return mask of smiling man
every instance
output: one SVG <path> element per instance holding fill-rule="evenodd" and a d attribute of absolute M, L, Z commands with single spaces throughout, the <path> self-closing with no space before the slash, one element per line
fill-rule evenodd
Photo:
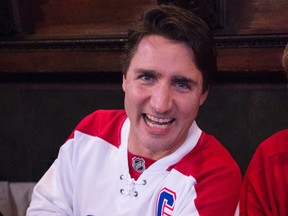
<path fill-rule="evenodd" d="M 108 216 L 129 215 L 134 216 L 203 215 L 230 216 L 234 215 L 238 202 L 241 182 L 241 173 L 236 163 L 226 149 L 212 136 L 205 133 L 197 126 L 195 119 L 201 106 L 207 97 L 212 76 L 216 73 L 216 54 L 212 35 L 207 26 L 201 19 L 188 11 L 172 6 L 158 6 L 147 11 L 129 34 L 123 70 L 123 81 L 122 86 L 125 93 L 125 110 L 106 110 L 96 111 L 81 121 L 61 148 L 58 157 L 51 167 L 35 187 L 31 203 L 26 215 L 95 215 Z"/>
<path fill-rule="evenodd" d="M 123 88 L 125 92 L 125 109 L 131 122 L 128 147 L 129 151 L 152 159 L 157 160 L 172 153 L 182 145 L 187 137 L 188 131 L 195 119 L 199 108 L 206 98 L 208 92 L 203 90 L 203 82 L 201 73 L 196 66 L 193 53 L 184 43 L 176 42 L 157 35 L 145 36 L 141 41 L 131 61 L 127 72 L 124 76 L 123 83 Z"/>

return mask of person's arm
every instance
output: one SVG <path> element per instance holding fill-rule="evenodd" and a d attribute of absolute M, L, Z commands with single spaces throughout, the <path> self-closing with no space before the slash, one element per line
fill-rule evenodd
<path fill-rule="evenodd" d="M 213 215 L 230 216 L 234 216 L 238 205 L 241 186 L 242 181 L 242 177 L 240 171 L 236 167 L 228 165 L 219 169 L 212 173 L 210 173 L 210 177 L 207 176 L 195 186 L 199 191 L 196 198 L 195 203 L 200 214 L 204 216 Z"/>
<path fill-rule="evenodd" d="M 226 174 L 219 170 L 219 175 L 215 174 L 205 177 L 206 179 L 197 183 L 195 186 L 196 190 L 196 196 L 194 188 L 191 188 L 191 196 L 187 196 L 181 203 L 182 207 L 176 216 L 198 215 L 203 216 L 217 215 L 226 216 L 239 216 L 238 206 L 239 196 L 241 184 L 241 177 L 239 176 L 239 172 L 229 171 L 224 171 Z"/>

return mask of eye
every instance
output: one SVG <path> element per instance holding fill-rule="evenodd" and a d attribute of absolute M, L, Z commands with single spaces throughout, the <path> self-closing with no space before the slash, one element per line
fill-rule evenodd
<path fill-rule="evenodd" d="M 150 75 L 144 74 L 146 75 L 141 75 L 140 78 L 145 81 L 149 81 L 152 80 L 152 76 Z"/>
<path fill-rule="evenodd" d="M 178 82 L 180 83 L 176 83 L 176 87 L 184 89 L 191 89 L 191 86 L 186 83 L 182 82 Z"/>
<path fill-rule="evenodd" d="M 155 76 L 151 74 L 145 73 L 146 74 L 142 74 L 138 76 L 138 80 L 139 78 L 142 82 L 146 83 L 150 83 L 154 81 L 155 80 Z"/>
<path fill-rule="evenodd" d="M 192 89 L 192 87 L 190 83 L 184 82 L 175 82 L 174 86 L 180 91 L 187 91 Z"/>

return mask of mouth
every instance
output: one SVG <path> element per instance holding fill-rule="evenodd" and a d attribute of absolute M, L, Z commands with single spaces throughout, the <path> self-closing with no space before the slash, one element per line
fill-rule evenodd
<path fill-rule="evenodd" d="M 143 114 L 143 117 L 145 122 L 149 127 L 153 128 L 157 128 L 164 129 L 169 127 L 175 120 L 176 119 L 166 118 L 159 118 L 151 115 L 145 114 Z"/>

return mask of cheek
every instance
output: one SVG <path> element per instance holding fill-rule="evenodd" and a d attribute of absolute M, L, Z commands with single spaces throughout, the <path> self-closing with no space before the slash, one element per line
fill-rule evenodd
<path fill-rule="evenodd" d="M 123 87 L 125 94 L 125 106 L 128 108 L 129 105 L 129 109 L 135 109 L 138 104 L 141 104 L 144 99 L 144 96 L 143 91 L 139 90 L 139 88 L 136 88 L 138 87 L 132 84 L 131 86 L 128 82 L 124 83 L 123 82 Z"/>
<path fill-rule="evenodd" d="M 138 82 L 134 81 L 125 80 L 122 85 L 123 91 L 124 89 L 125 95 L 129 98 L 133 98 L 133 100 L 136 100 L 144 98 L 147 92 L 147 89 L 142 88 L 141 85 L 140 85 L 136 83 Z"/>
<path fill-rule="evenodd" d="M 180 114 L 186 119 L 189 121 L 192 119 L 193 120 L 196 116 L 198 112 L 200 104 L 199 98 L 197 98 L 191 97 L 193 98 L 188 97 L 190 98 L 185 98 L 180 101 L 178 101 L 178 109 L 180 110 Z"/>

